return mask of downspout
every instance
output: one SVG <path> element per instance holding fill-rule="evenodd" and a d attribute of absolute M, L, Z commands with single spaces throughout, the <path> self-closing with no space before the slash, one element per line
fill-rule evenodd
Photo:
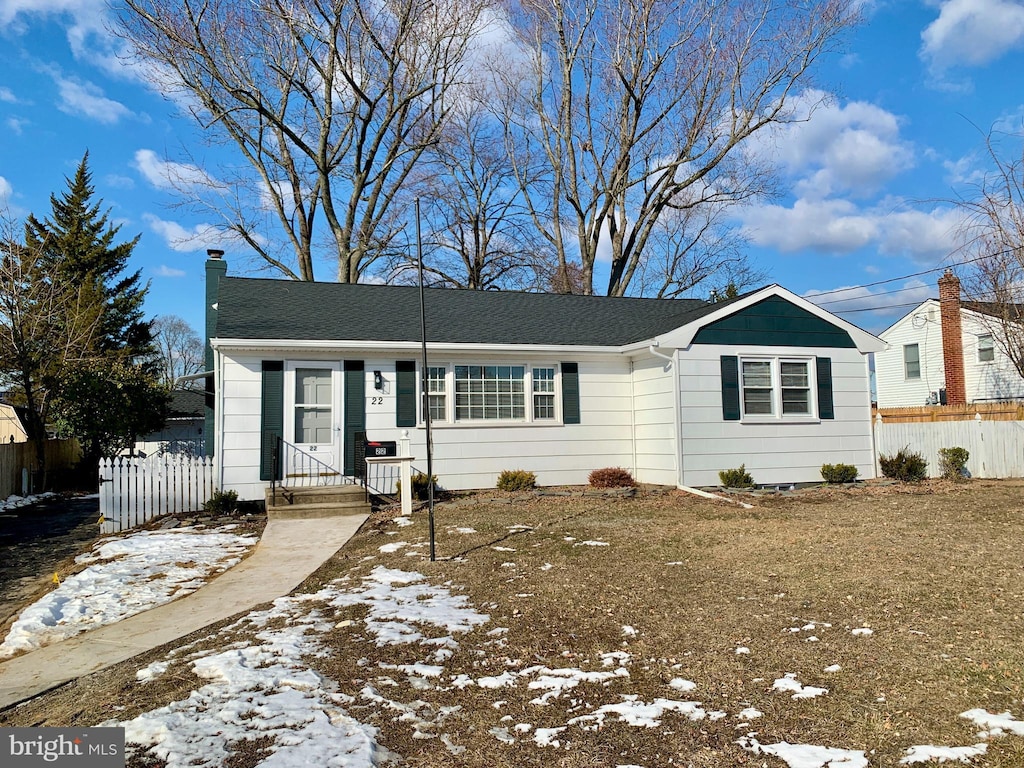
<path fill-rule="evenodd" d="M 635 478 L 637 474 L 637 452 L 636 429 L 636 414 L 635 391 L 635 361 L 630 357 L 629 362 L 631 401 L 631 435 L 632 457 L 632 473 Z"/>
<path fill-rule="evenodd" d="M 214 375 L 215 385 L 215 416 L 217 434 L 223 439 L 225 419 L 223 377 L 223 355 L 218 351 L 214 351 L 215 360 L 216 362 Z M 215 453 L 216 459 L 214 485 L 216 490 L 223 490 L 224 463 L 225 459 L 224 440 L 220 439 L 215 446 Z"/>
<path fill-rule="evenodd" d="M 675 362 L 674 357 L 664 354 L 657 350 L 657 347 L 660 346 L 659 342 L 655 342 L 649 346 L 649 352 L 655 356 L 663 359 L 670 363 L 670 364 Z"/>
<path fill-rule="evenodd" d="M 674 451 L 677 475 L 677 484 L 682 483 L 683 471 L 683 460 L 681 438 L 681 410 L 678 372 L 676 364 L 677 360 L 677 349 L 671 356 L 663 353 L 658 350 L 660 343 L 656 341 L 648 346 L 648 350 L 652 355 L 666 361 L 670 367 L 670 372 L 672 384 L 673 414 L 673 423 L 672 427 Z"/>

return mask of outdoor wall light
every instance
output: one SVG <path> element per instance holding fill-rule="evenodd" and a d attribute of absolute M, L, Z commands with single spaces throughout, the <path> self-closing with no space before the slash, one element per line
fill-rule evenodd
<path fill-rule="evenodd" d="M 373 371 L 374 383 L 374 388 L 379 391 L 383 391 L 384 387 L 384 380 L 381 371 L 377 370 Z"/>

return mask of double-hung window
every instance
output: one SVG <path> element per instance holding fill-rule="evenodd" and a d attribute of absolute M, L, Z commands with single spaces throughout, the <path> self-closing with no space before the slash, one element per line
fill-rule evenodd
<path fill-rule="evenodd" d="M 743 416 L 754 418 L 770 418 L 809 417 L 814 416 L 814 403 L 811 384 L 814 376 L 811 359 L 764 358 L 741 359 L 741 400 Z"/>
<path fill-rule="evenodd" d="M 554 367 L 538 368 L 534 367 L 532 371 L 533 409 L 533 419 L 538 420 L 551 420 L 555 418 L 555 371 Z"/>
<path fill-rule="evenodd" d="M 427 384 L 428 394 L 428 405 L 432 422 L 442 422 L 447 421 L 447 368 L 430 366 L 428 370 Z"/>
<path fill-rule="evenodd" d="M 990 333 L 978 336 L 978 349 L 977 347 L 978 362 L 990 362 L 994 361 L 994 346 L 993 337 Z"/>
<path fill-rule="evenodd" d="M 903 346 L 903 352 L 905 372 L 905 377 L 907 380 L 920 379 L 921 377 L 919 344 L 908 344 Z"/>

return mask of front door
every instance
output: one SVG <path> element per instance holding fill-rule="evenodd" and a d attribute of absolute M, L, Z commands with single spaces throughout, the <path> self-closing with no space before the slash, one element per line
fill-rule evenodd
<path fill-rule="evenodd" d="M 298 449 L 287 452 L 285 472 L 295 482 L 309 481 L 315 484 L 326 476 L 339 473 L 341 453 L 340 373 L 338 365 L 324 362 L 308 362 L 289 365 L 289 388 L 292 396 L 285 400 L 291 403 L 292 413 L 286 415 L 286 439 Z"/>

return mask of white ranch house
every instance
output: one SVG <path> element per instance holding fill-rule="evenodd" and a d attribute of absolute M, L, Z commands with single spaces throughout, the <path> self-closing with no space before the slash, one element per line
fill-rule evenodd
<path fill-rule="evenodd" d="M 745 465 L 760 485 L 819 481 L 822 463 L 853 463 L 863 478 L 874 477 L 868 354 L 883 349 L 882 341 L 775 284 L 725 302 L 426 289 L 429 400 L 421 398 L 419 291 L 413 287 L 319 283 L 228 277 L 225 262 L 215 251 L 207 263 L 207 316 L 212 393 L 206 433 L 219 488 L 236 490 L 242 499 L 262 499 L 271 475 L 272 447 L 278 437 L 348 476 L 356 472 L 355 436 L 363 432 L 371 440 L 396 441 L 408 430 L 418 467 L 425 466 L 424 406 L 432 415 L 434 471 L 441 486 L 450 489 L 493 488 L 502 469 L 532 470 L 541 485 L 585 484 L 592 469 L 626 467 L 639 482 L 676 486 L 716 486 L 719 470 Z"/>

